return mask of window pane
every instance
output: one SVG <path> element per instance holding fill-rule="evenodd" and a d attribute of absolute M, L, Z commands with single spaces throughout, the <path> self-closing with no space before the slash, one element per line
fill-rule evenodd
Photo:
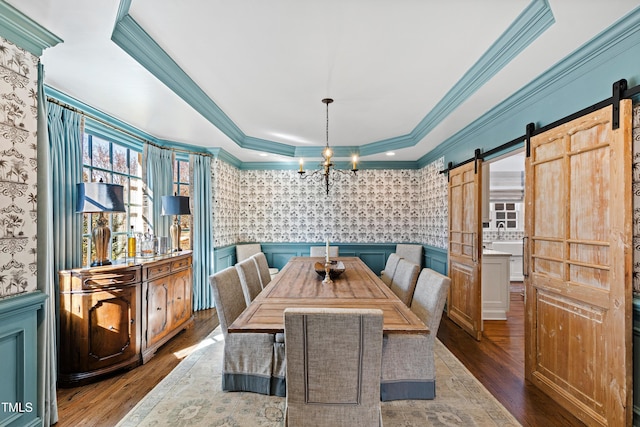
<path fill-rule="evenodd" d="M 507 203 L 506 206 L 506 210 L 512 211 L 515 210 L 515 204 L 513 203 Z"/>
<path fill-rule="evenodd" d="M 507 228 L 516 228 L 516 221 L 507 221 Z"/>
<path fill-rule="evenodd" d="M 177 182 L 178 180 L 178 174 L 179 162 L 176 160 L 174 160 L 173 169 L 173 182 Z"/>
<path fill-rule="evenodd" d="M 117 232 L 125 233 L 127 232 L 126 225 L 126 213 L 113 213 L 111 220 L 111 229 L 112 233 L 119 233 Z"/>
<path fill-rule="evenodd" d="M 126 234 L 119 234 L 112 237 L 112 243 L 111 247 L 112 251 L 111 259 L 117 259 L 122 258 L 126 256 Z"/>
<path fill-rule="evenodd" d="M 99 138 L 93 137 L 92 140 L 92 157 L 93 161 L 92 166 L 95 167 L 108 170 L 111 170 L 110 154 L 109 149 L 110 143 Z"/>
<path fill-rule="evenodd" d="M 114 143 L 112 148 L 113 152 L 113 171 L 122 173 L 126 174 L 128 173 L 127 152 L 128 150 L 124 147 L 120 146 Z"/>
<path fill-rule="evenodd" d="M 505 219 L 505 212 L 496 212 L 496 219 Z"/>
<path fill-rule="evenodd" d="M 507 212 L 507 219 L 516 219 L 516 212 Z"/>
<path fill-rule="evenodd" d="M 130 169 L 130 173 L 132 176 L 141 177 L 142 170 L 141 165 L 141 159 L 142 153 L 132 152 L 130 154 L 130 163 L 129 167 Z"/>
<path fill-rule="evenodd" d="M 98 170 L 93 170 L 91 180 L 89 181 L 94 182 L 100 182 L 101 179 L 104 182 L 110 183 L 110 174 L 104 171 Z"/>
<path fill-rule="evenodd" d="M 87 165 L 91 165 L 91 161 L 89 149 L 89 135 L 85 134 L 83 136 L 83 164 Z"/>
<path fill-rule="evenodd" d="M 185 185 L 181 185 L 180 188 L 179 195 L 184 196 L 189 196 L 189 186 Z"/>
<path fill-rule="evenodd" d="M 496 203 L 495 206 L 495 210 L 504 210 L 504 203 Z"/>
<path fill-rule="evenodd" d="M 179 164 L 180 169 L 179 170 L 179 182 L 182 183 L 189 183 L 189 165 L 188 161 L 180 161 Z"/>
<path fill-rule="evenodd" d="M 112 183 L 122 185 L 124 186 L 127 182 L 127 177 L 120 175 L 116 175 L 114 174 L 113 176 Z"/>
<path fill-rule="evenodd" d="M 142 210 L 142 206 L 130 206 L 129 209 L 130 222 L 130 226 L 133 226 L 135 232 L 141 232 L 143 228 Z"/>

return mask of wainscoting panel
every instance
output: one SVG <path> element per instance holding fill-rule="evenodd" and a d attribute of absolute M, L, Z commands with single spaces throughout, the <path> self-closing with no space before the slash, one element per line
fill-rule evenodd
<path fill-rule="evenodd" d="M 37 338 L 37 322 L 38 312 L 42 307 L 47 296 L 39 292 L 33 292 L 16 296 L 0 301 L 0 353 L 2 357 L 2 381 L 0 381 L 0 425 L 9 427 L 38 426 L 42 424 L 38 411 L 37 396 L 38 347 Z"/>
<path fill-rule="evenodd" d="M 448 255 L 447 250 L 430 246 L 425 246 L 424 253 L 424 266 L 432 269 L 442 274 L 447 275 L 448 273 Z"/>
<path fill-rule="evenodd" d="M 359 257 L 371 270 L 377 274 L 384 269 L 388 256 L 395 251 L 396 243 L 369 243 L 365 244 L 347 243 L 331 243 L 332 246 L 338 246 L 340 256 L 352 256 Z M 311 243 L 261 243 L 261 248 L 267 258 L 269 266 L 282 269 L 292 257 L 301 256 L 309 256 L 311 246 L 321 246 L 321 242 Z M 424 260 L 422 267 L 429 267 L 443 274 L 447 274 L 447 251 L 433 246 L 423 245 Z M 235 245 L 214 249 L 215 271 L 219 271 L 236 263 Z"/>
<path fill-rule="evenodd" d="M 635 297 L 633 303 L 633 338 L 632 336 L 634 352 L 633 353 L 633 426 L 640 426 L 640 351 L 637 349 L 640 349 L 640 297 Z"/>
<path fill-rule="evenodd" d="M 214 272 L 217 272 L 223 270 L 228 267 L 235 265 L 236 261 L 236 245 L 231 245 L 229 246 L 214 249 Z"/>

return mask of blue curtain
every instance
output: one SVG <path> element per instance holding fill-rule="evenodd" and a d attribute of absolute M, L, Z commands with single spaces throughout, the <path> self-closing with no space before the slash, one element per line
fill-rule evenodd
<path fill-rule="evenodd" d="M 162 216 L 161 211 L 162 207 L 161 202 L 161 196 L 173 195 L 173 151 L 160 148 L 149 144 L 145 144 L 144 150 L 143 169 L 143 178 L 146 184 L 146 195 L 148 203 L 147 226 L 155 236 L 169 236 L 169 230 L 171 223 L 171 216 Z"/>
<path fill-rule="evenodd" d="M 52 190 L 50 156 L 51 150 L 49 144 L 47 126 L 48 118 L 43 84 L 44 78 L 43 64 L 38 64 L 38 91 L 37 98 L 38 102 L 37 123 L 37 156 L 38 160 L 37 181 L 38 190 L 37 219 L 37 234 L 38 238 L 37 253 L 37 276 L 38 289 L 48 296 L 43 308 L 38 334 L 38 412 L 45 426 L 52 425 L 58 421 L 57 400 L 56 392 L 57 372 L 56 321 L 57 317 L 56 300 L 57 295 L 55 279 L 53 227 L 49 225 L 53 223 Z"/>
<path fill-rule="evenodd" d="M 213 249 L 212 214 L 211 157 L 192 154 L 190 158 L 191 175 L 192 227 L 193 269 L 193 302 L 195 311 L 214 307 L 214 303 L 208 277 L 212 274 L 213 258 Z"/>
<path fill-rule="evenodd" d="M 43 88 L 44 72 L 42 64 L 38 65 L 38 118 L 37 141 L 38 173 L 37 177 L 38 193 L 38 212 L 37 231 L 38 235 L 37 262 L 38 289 L 49 296 L 45 303 L 38 331 L 39 352 L 38 357 L 38 410 L 45 426 L 52 425 L 58 421 L 56 390 L 57 370 L 57 319 L 59 311 L 57 271 L 81 266 L 82 246 L 81 240 L 82 226 L 82 215 L 75 213 L 76 183 L 82 182 L 82 115 L 52 103 L 47 103 Z"/>
<path fill-rule="evenodd" d="M 49 139 L 52 195 L 51 200 L 52 208 L 54 272 L 67 269 L 80 267 L 82 261 L 82 215 L 75 213 L 76 197 L 76 184 L 82 181 L 82 116 L 75 112 L 52 103 L 48 103 L 48 131 Z"/>

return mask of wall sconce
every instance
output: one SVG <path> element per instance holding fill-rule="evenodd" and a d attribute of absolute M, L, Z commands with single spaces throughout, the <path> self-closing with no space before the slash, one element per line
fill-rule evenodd
<path fill-rule="evenodd" d="M 190 214 L 189 201 L 189 197 L 185 196 L 179 196 L 176 195 L 172 196 L 162 196 L 162 215 L 175 215 L 174 222 L 170 228 L 170 233 L 173 251 L 181 251 L 180 244 L 181 227 L 178 219 L 178 215 Z"/>
<path fill-rule="evenodd" d="M 92 241 L 96 251 L 96 258 L 91 264 L 92 267 L 97 266 L 112 265 L 108 255 L 108 247 L 111 236 L 111 231 L 108 226 L 108 222 L 104 214 L 106 212 L 125 212 L 125 208 L 123 194 L 123 186 L 115 184 L 104 183 L 102 179 L 98 182 L 77 183 L 77 187 L 78 199 L 77 198 L 76 212 L 83 213 L 100 213 L 96 226 L 92 229 Z"/>

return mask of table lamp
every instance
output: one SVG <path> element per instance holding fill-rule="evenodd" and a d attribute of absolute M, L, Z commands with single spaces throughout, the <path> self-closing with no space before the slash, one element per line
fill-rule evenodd
<path fill-rule="evenodd" d="M 173 251 L 181 251 L 180 244 L 181 227 L 178 219 L 178 215 L 190 214 L 189 201 L 189 197 L 173 195 L 174 196 L 162 196 L 162 215 L 175 215 L 174 222 L 170 228 L 170 233 Z"/>
<path fill-rule="evenodd" d="M 92 229 L 92 241 L 96 251 L 96 258 L 91 264 L 92 267 L 97 266 L 110 265 L 111 263 L 108 254 L 108 247 L 111 236 L 111 231 L 108 226 L 108 222 L 104 214 L 106 212 L 125 212 L 125 208 L 123 194 L 123 185 L 104 183 L 102 179 L 98 182 L 77 183 L 77 187 L 78 199 L 77 198 L 76 212 L 83 213 L 100 213 L 96 226 Z"/>

